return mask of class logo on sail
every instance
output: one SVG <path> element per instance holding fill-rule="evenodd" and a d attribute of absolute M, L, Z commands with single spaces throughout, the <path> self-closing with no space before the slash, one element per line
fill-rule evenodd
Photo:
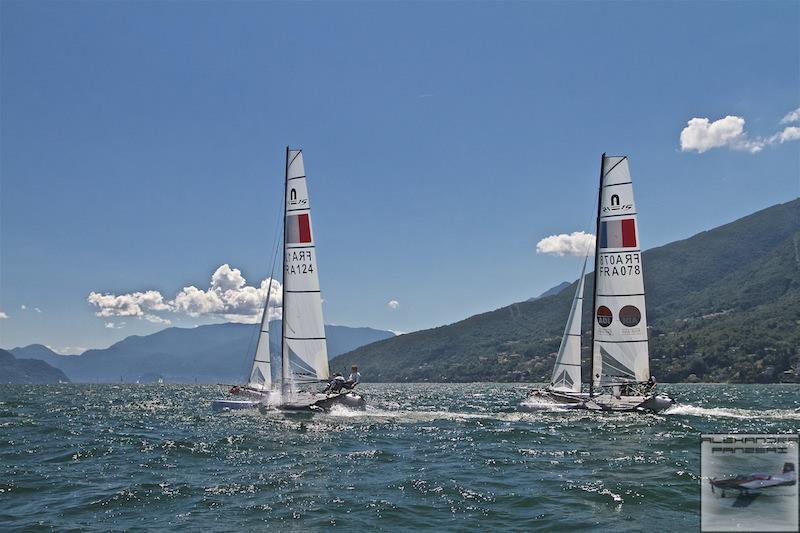
<path fill-rule="evenodd" d="M 637 248 L 637 243 L 635 221 L 633 218 L 619 220 L 603 221 L 600 224 L 599 248 Z"/>
<path fill-rule="evenodd" d="M 608 213 L 624 211 L 628 211 L 634 206 L 630 203 L 621 204 L 619 195 L 613 194 L 610 198 L 610 205 L 603 206 L 602 211 L 604 213 Z"/>

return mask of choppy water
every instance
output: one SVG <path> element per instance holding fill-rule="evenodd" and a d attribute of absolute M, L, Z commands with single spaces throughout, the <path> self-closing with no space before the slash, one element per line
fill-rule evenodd
<path fill-rule="evenodd" d="M 220 395 L 217 387 L 108 385 L 0 386 L 0 529 L 115 530 L 181 528 L 216 530 L 248 528 L 308 531 L 333 528 L 377 530 L 434 529 L 442 531 L 480 527 L 508 530 L 697 530 L 699 523 L 699 435 L 711 432 L 791 432 L 800 427 L 800 386 L 661 385 L 683 403 L 662 416 L 568 412 L 516 413 L 515 408 L 529 387 L 518 385 L 386 384 L 364 386 L 371 408 L 365 413 L 343 411 L 307 418 L 252 412 L 213 414 L 208 403 Z"/>

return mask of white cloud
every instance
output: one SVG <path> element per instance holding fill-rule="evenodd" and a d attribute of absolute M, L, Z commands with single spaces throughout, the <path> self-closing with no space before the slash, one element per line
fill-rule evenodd
<path fill-rule="evenodd" d="M 26 310 L 27 308 L 28 307 L 24 304 L 23 304 L 20 306 L 21 310 Z"/>
<path fill-rule="evenodd" d="M 270 319 L 281 318 L 282 294 L 281 285 L 278 281 L 274 281 L 269 292 L 269 278 L 265 279 L 257 286 L 248 286 L 240 270 L 223 263 L 212 275 L 209 288 L 205 290 L 192 286 L 187 286 L 181 289 L 172 300 L 166 300 L 159 291 L 151 290 L 119 295 L 91 292 L 88 297 L 89 303 L 98 307 L 96 316 L 105 318 L 129 316 L 155 323 L 171 324 L 171 321 L 154 313 L 164 311 L 185 314 L 192 317 L 211 316 L 235 322 L 254 323 L 259 322 L 268 291 L 270 295 Z"/>
<path fill-rule="evenodd" d="M 748 139 L 744 129 L 745 121 L 742 117 L 730 116 L 712 122 L 707 118 L 694 118 L 690 119 L 680 135 L 681 151 L 695 151 L 702 153 L 714 148 L 725 147 L 740 150 L 745 150 L 754 153 L 760 151 L 763 147 L 763 141 L 753 141 Z"/>
<path fill-rule="evenodd" d="M 396 300 L 390 300 L 387 304 L 388 307 L 392 309 L 398 309 L 400 305 L 400 303 Z"/>
<path fill-rule="evenodd" d="M 800 127 L 792 126 L 786 128 L 776 135 L 776 140 L 781 143 L 787 142 L 789 141 L 800 140 Z"/>
<path fill-rule="evenodd" d="M 4 312 L 0 311 L 0 320 L 4 319 L 8 319 L 10 317 Z"/>
<path fill-rule="evenodd" d="M 681 131 L 680 138 L 681 150 L 702 153 L 712 149 L 725 147 L 731 149 L 757 153 L 761 151 L 767 146 L 796 140 L 800 140 L 800 128 L 792 126 L 768 137 L 760 137 L 750 138 L 745 129 L 745 118 L 730 115 L 712 122 L 707 118 L 696 117 L 689 120 L 686 127 Z M 780 123 L 788 123 L 800 121 L 800 108 L 787 114 Z"/>
<path fill-rule="evenodd" d="M 165 311 L 171 309 L 159 292 L 154 290 L 119 295 L 91 292 L 87 298 L 89 303 L 99 308 L 95 315 L 101 317 L 130 316 L 156 323 L 167 323 L 171 322 L 152 314 L 151 311 Z"/>
<path fill-rule="evenodd" d="M 235 322 L 254 323 L 260 320 L 270 283 L 270 278 L 264 279 L 258 287 L 248 286 L 239 269 L 232 268 L 227 264 L 223 264 L 212 275 L 210 286 L 206 291 L 192 286 L 185 287 L 179 292 L 171 303 L 176 311 L 195 317 L 203 315 L 213 315 Z M 270 294 L 270 319 L 281 318 L 282 295 L 281 284 L 276 280 L 272 282 Z"/>
<path fill-rule="evenodd" d="M 104 327 L 108 329 L 121 329 L 125 326 L 125 322 L 121 322 L 117 323 L 113 322 L 105 322 Z"/>
<path fill-rule="evenodd" d="M 539 241 L 536 246 L 537 253 L 553 254 L 559 256 L 569 255 L 573 256 L 582 257 L 594 250 L 595 236 L 589 233 L 579 231 L 568 234 L 564 234 L 552 235 L 544 238 Z"/>
<path fill-rule="evenodd" d="M 798 108 L 790 112 L 781 119 L 780 123 L 785 124 L 797 122 L 800 122 L 800 106 Z"/>
<path fill-rule="evenodd" d="M 38 313 L 42 313 L 42 310 L 40 308 L 36 307 L 33 309 Z"/>

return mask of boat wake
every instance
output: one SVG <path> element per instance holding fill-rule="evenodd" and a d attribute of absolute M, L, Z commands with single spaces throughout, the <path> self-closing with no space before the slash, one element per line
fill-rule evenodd
<path fill-rule="evenodd" d="M 662 412 L 663 415 L 676 415 L 706 417 L 716 417 L 740 419 L 766 419 L 789 420 L 800 420 L 800 412 L 789 410 L 775 409 L 761 410 L 757 410 L 730 408 L 701 407 L 688 404 L 680 404 L 669 408 Z"/>
<path fill-rule="evenodd" d="M 519 404 L 518 409 L 523 412 L 540 411 L 565 411 L 569 410 L 562 404 L 543 400 L 527 399 Z"/>
<path fill-rule="evenodd" d="M 495 413 L 484 413 L 432 410 L 385 409 L 368 405 L 366 410 L 354 410 L 337 404 L 325 415 L 333 417 L 384 420 L 405 423 L 430 422 L 441 420 L 462 421 L 482 420 L 519 421 L 524 418 L 524 414 L 516 412 L 506 413 L 501 412 Z"/>

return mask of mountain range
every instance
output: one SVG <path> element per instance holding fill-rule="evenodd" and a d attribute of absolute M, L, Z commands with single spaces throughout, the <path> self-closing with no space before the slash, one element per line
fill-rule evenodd
<path fill-rule="evenodd" d="M 766 382 L 797 380 L 800 369 L 800 198 L 759 211 L 730 223 L 660 247 L 642 252 L 647 300 L 652 373 L 661 381 Z M 336 367 L 358 362 L 365 377 L 375 381 L 509 381 L 548 382 L 577 281 L 555 294 L 517 303 L 442 327 L 405 334 L 358 348 L 333 360 Z M 583 311 L 583 375 L 588 376 L 591 313 L 588 304 Z M 593 272 L 586 277 L 586 303 L 592 300 Z"/>
<path fill-rule="evenodd" d="M 60 370 L 55 368 L 43 361 L 35 359 L 18 359 L 11 353 L 5 350 L 0 349 L 0 384 L 37 384 L 60 383 L 69 381 L 66 375 Z"/>
<path fill-rule="evenodd" d="M 92 349 L 77 355 L 61 355 L 40 344 L 11 349 L 15 356 L 41 360 L 63 371 L 70 380 L 77 382 L 115 382 L 152 381 L 163 379 L 168 382 L 241 382 L 248 375 L 254 354 L 258 325 L 226 323 L 200 326 L 195 328 L 168 328 L 147 336 L 130 336 L 104 349 Z M 330 358 L 362 345 L 395 336 L 393 332 L 366 328 L 358 328 L 334 325 L 325 325 Z M 278 353 L 279 336 L 274 334 L 271 338 L 272 353 Z M 280 331 L 281 321 L 270 322 L 270 331 Z"/>
<path fill-rule="evenodd" d="M 558 294 L 571 285 L 569 282 L 564 281 L 540 294 L 540 295 L 530 298 L 526 301 L 534 301 L 546 297 Z"/>

